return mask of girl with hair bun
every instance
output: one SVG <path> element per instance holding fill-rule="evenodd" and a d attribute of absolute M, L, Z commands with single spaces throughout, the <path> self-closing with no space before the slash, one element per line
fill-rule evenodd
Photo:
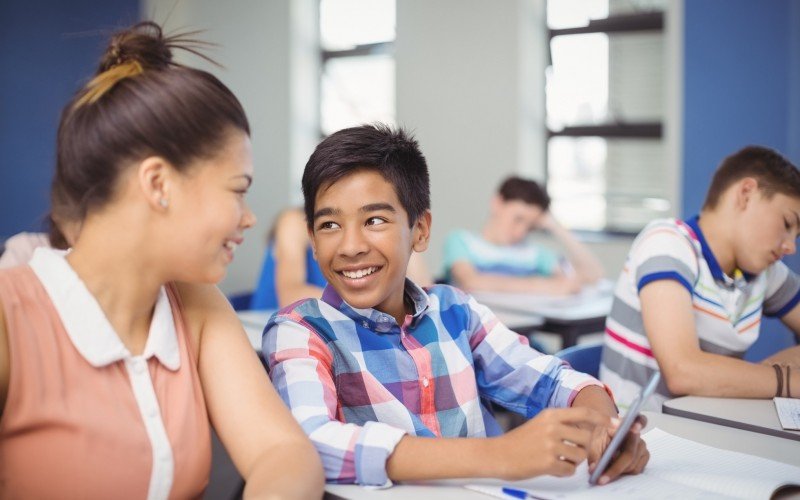
<path fill-rule="evenodd" d="M 79 222 L 80 231 L 70 253 L 39 247 L 28 265 L 0 271 L 0 498 L 193 498 L 202 495 L 210 470 L 210 422 L 246 481 L 245 496 L 321 497 L 324 479 L 317 453 L 274 390 L 231 307 L 216 287 L 255 218 L 244 198 L 253 178 L 248 122 L 238 99 L 213 75 L 173 62 L 173 49 L 194 50 L 198 43 L 183 37 L 165 37 L 158 25 L 146 21 L 114 35 L 94 78 L 64 107 L 57 136 L 57 162 L 51 197 L 65 219 Z"/>

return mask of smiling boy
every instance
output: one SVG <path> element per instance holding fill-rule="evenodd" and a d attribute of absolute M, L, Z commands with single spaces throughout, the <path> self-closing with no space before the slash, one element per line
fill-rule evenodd
<path fill-rule="evenodd" d="M 275 387 L 320 452 L 329 482 L 387 486 L 393 481 L 482 476 L 515 479 L 543 474 L 570 475 L 581 461 L 596 462 L 614 431 L 616 411 L 613 401 L 598 381 L 530 348 L 525 339 L 510 331 L 485 307 L 457 289 L 445 285 L 423 289 L 404 277 L 411 253 L 427 249 L 431 223 L 428 169 L 416 142 L 404 132 L 379 125 L 342 129 L 320 143 L 306 165 L 302 181 L 309 233 L 316 258 L 329 284 L 321 299 L 302 300 L 278 312 L 264 328 L 263 349 Z M 640 473 L 650 456 L 639 435 L 640 421 L 627 438 L 623 451 L 605 474 L 602 484 L 624 473 Z M 482 397 L 533 419 L 504 435 L 482 402 Z"/>
<path fill-rule="evenodd" d="M 762 314 L 779 317 L 794 333 L 800 332 L 800 278 L 779 260 L 796 251 L 796 239 L 800 230 L 800 171 L 781 155 L 767 148 L 749 146 L 726 158 L 716 171 L 700 215 L 684 221 L 673 219 L 652 221 L 634 241 L 616 287 L 614 304 L 607 320 L 600 379 L 610 385 L 621 407 L 630 403 L 655 369 L 662 370 L 662 382 L 649 406 L 658 412 L 664 400 L 679 395 L 760 398 L 777 396 L 800 397 L 800 347 L 789 348 L 757 365 L 741 359 L 758 337 Z"/>

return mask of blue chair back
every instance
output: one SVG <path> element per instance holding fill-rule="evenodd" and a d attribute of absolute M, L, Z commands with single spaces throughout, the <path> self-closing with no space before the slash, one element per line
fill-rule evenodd
<path fill-rule="evenodd" d="M 271 242 L 266 249 L 263 263 L 261 273 L 250 303 L 249 308 L 258 310 L 273 309 L 278 309 L 278 299 L 275 284 L 275 272 L 276 262 L 274 256 L 274 247 Z M 316 261 L 313 256 L 313 251 L 309 245 L 306 252 L 306 283 L 312 284 L 321 287 L 325 287 L 327 283 Z"/>
<path fill-rule="evenodd" d="M 598 378 L 603 343 L 591 344 L 580 344 L 562 350 L 554 355 L 569 363 L 575 370 L 586 373 Z"/>

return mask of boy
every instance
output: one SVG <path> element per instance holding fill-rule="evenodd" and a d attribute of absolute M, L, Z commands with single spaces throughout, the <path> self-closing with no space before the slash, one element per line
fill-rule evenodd
<path fill-rule="evenodd" d="M 448 236 L 445 246 L 445 273 L 448 280 L 467 291 L 529 292 L 562 295 L 578 292 L 581 285 L 594 283 L 603 276 L 602 266 L 589 250 L 555 219 L 549 211 L 550 199 L 546 191 L 534 181 L 512 176 L 503 182 L 491 202 L 490 216 L 480 234 L 463 230 L 455 231 Z M 575 273 L 565 273 L 559 265 L 559 255 L 527 239 L 529 233 L 539 229 L 547 231 L 565 248 L 568 260 Z"/>
<path fill-rule="evenodd" d="M 545 474 L 570 475 L 583 459 L 595 464 L 613 434 L 616 412 L 612 399 L 595 379 L 570 369 L 558 359 L 533 351 L 524 339 L 501 325 L 490 311 L 459 290 L 445 285 L 424 290 L 405 278 L 410 255 L 427 248 L 431 221 L 427 164 L 415 141 L 402 132 L 383 126 L 364 126 L 338 131 L 319 144 L 306 165 L 302 181 L 309 234 L 317 260 L 329 283 L 321 298 L 298 302 L 276 313 L 265 327 L 263 348 L 272 380 L 322 456 L 328 482 L 390 485 L 390 481 L 483 476 L 513 479 Z M 626 441 L 625 449 L 600 480 L 605 483 L 623 473 L 640 473 L 649 457 L 637 423 Z M 498 426 L 481 402 L 483 397 L 534 419 L 505 435 L 489 439 L 474 439 L 501 434 Z M 573 407 L 556 411 L 544 407 Z"/>
<path fill-rule="evenodd" d="M 660 369 L 663 376 L 657 395 L 650 399 L 650 408 L 659 411 L 663 400 L 679 395 L 761 398 L 777 396 L 800 397 L 800 347 L 790 348 L 757 365 L 740 359 L 757 338 L 762 314 L 778 317 L 796 333 L 800 331 L 800 279 L 779 260 L 783 255 L 795 253 L 800 223 L 800 171 L 779 154 L 767 148 L 750 146 L 726 158 L 716 171 L 700 215 L 684 221 L 672 219 L 652 221 L 635 240 L 616 286 L 614 303 L 607 322 L 600 376 L 612 389 L 621 407 L 629 404 L 654 369 Z"/>

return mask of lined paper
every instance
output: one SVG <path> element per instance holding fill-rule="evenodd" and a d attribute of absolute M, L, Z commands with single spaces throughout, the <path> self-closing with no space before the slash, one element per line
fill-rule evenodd
<path fill-rule="evenodd" d="M 512 487 L 526 490 L 533 496 L 548 500 L 567 498 L 584 499 L 607 498 L 636 499 L 644 498 L 660 500 L 679 497 L 683 500 L 707 498 L 711 495 L 723 498 L 768 499 L 778 488 L 788 485 L 800 485 L 800 468 L 786 464 L 742 453 L 723 450 L 678 437 L 656 428 L 643 435 L 651 455 L 650 461 L 643 474 L 635 476 L 625 476 L 605 486 L 589 486 L 588 481 L 588 468 L 584 462 L 573 477 L 559 478 L 550 476 L 508 483 Z"/>

